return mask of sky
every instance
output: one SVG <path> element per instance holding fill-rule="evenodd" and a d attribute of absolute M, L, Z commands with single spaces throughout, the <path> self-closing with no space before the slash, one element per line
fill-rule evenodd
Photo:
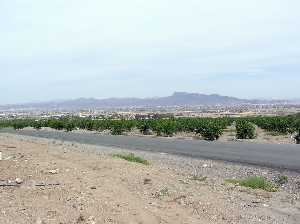
<path fill-rule="evenodd" d="M 0 104 L 44 101 L 85 97 L 101 98 L 114 97 L 149 97 L 170 95 L 175 91 L 182 91 L 211 94 L 215 93 L 243 98 L 270 98 L 275 99 L 300 98 L 300 0 L 294 0 L 161 0 L 144 1 L 140 0 L 84 0 L 0 0 Z"/>

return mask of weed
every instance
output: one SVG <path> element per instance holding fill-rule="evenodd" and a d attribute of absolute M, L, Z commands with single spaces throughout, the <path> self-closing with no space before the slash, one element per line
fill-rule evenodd
<path fill-rule="evenodd" d="M 275 182 L 276 180 L 276 183 L 280 184 L 278 185 L 283 185 L 287 183 L 288 183 L 288 177 L 284 175 L 280 175 L 276 178 Z"/>
<path fill-rule="evenodd" d="M 198 181 L 202 182 L 206 180 L 208 178 L 205 176 L 200 176 L 194 175 L 189 179 L 191 180 Z"/>
<path fill-rule="evenodd" d="M 268 182 L 265 178 L 257 176 L 253 176 L 255 177 L 249 177 L 245 179 L 227 179 L 226 182 L 240 185 L 241 186 L 248 187 L 254 189 L 262 189 L 269 192 L 275 192 L 279 190 L 272 184 L 273 183 Z"/>
<path fill-rule="evenodd" d="M 149 162 L 146 160 L 140 157 L 136 156 L 132 153 L 128 154 L 114 154 L 113 157 L 120 158 L 130 162 L 134 162 L 139 163 L 146 165 L 149 165 Z"/>
<path fill-rule="evenodd" d="M 164 188 L 159 191 L 155 193 L 155 197 L 158 198 L 163 197 L 169 195 L 169 189 L 166 187 Z"/>

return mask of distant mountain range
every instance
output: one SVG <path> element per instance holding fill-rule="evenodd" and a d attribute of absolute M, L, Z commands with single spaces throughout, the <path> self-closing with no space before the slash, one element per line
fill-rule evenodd
<path fill-rule="evenodd" d="M 11 105 L 6 105 L 0 106 L 0 110 L 34 110 L 32 109 L 41 110 L 71 110 L 103 108 L 103 109 L 108 108 L 149 107 L 163 107 L 186 106 L 214 106 L 219 105 L 228 106 L 248 104 L 282 104 L 293 103 L 300 104 L 300 100 L 289 101 L 287 100 L 257 100 L 241 99 L 233 97 L 226 96 L 222 96 L 217 94 L 210 94 L 212 95 L 193 93 L 179 92 L 175 92 L 173 95 L 165 97 L 147 98 L 114 98 L 102 99 L 86 98 L 82 98 L 71 100 L 54 101 L 50 102 L 36 103 L 31 103 Z"/>

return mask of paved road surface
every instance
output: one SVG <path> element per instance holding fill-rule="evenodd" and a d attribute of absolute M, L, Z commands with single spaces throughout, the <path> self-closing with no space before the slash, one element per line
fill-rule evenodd
<path fill-rule="evenodd" d="M 7 129 L 0 132 L 7 132 L 38 137 L 54 139 L 103 146 L 111 146 L 129 149 L 157 152 L 162 152 L 198 158 L 204 158 L 251 164 L 255 165 L 294 170 L 300 172 L 300 145 L 284 144 L 286 145 L 272 144 L 258 144 L 254 143 L 230 142 L 226 143 L 202 141 L 198 140 L 183 140 L 163 138 L 138 137 L 134 136 L 102 136 L 91 133 L 83 133 L 85 134 L 75 133 L 60 132 L 41 130 L 42 131 L 28 130 L 15 131 L 11 129 Z"/>

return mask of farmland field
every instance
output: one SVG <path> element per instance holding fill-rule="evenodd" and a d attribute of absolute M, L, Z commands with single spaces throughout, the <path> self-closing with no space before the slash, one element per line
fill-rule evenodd
<path fill-rule="evenodd" d="M 52 129 L 69 131 L 78 130 L 84 130 L 100 132 L 105 132 L 112 135 L 121 135 L 136 131 L 142 135 L 153 135 L 167 137 L 171 137 L 179 133 L 187 133 L 191 136 L 196 136 L 202 139 L 211 141 L 218 140 L 230 126 L 236 127 L 233 133 L 237 139 L 253 139 L 257 137 L 256 129 L 258 128 L 267 132 L 274 136 L 279 135 L 296 134 L 294 135 L 300 134 L 300 114 L 295 115 L 283 116 L 265 117 L 261 116 L 257 117 L 231 118 L 230 117 L 210 118 L 175 118 L 171 117 L 162 119 L 141 120 L 135 119 L 130 120 L 120 119 L 119 120 L 90 118 L 68 117 L 57 119 L 12 119 L 0 120 L 0 128 L 5 128 L 12 127 L 17 130 L 19 130 L 27 127 L 31 127 L 38 130 L 44 127 L 52 128 Z"/>

